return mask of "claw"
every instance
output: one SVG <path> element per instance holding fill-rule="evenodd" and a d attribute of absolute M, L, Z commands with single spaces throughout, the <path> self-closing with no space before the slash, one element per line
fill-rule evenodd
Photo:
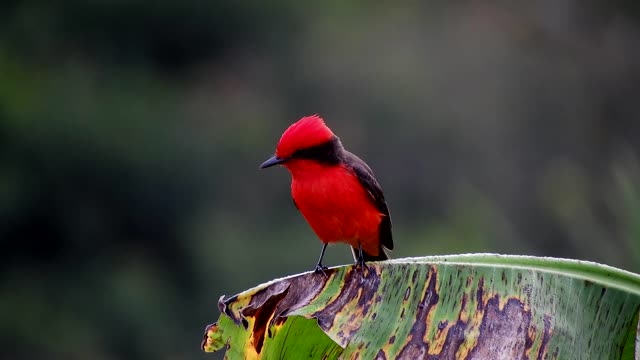
<path fill-rule="evenodd" d="M 321 273 L 326 277 L 328 277 L 326 270 L 328 270 L 328 267 L 325 266 L 319 263 L 318 263 L 315 268 L 314 273 Z"/>
<path fill-rule="evenodd" d="M 360 268 L 364 276 L 365 274 L 365 269 L 367 273 L 370 272 L 370 268 L 366 265 L 363 254 L 363 252 L 361 244 L 359 244 L 359 250 L 358 257 L 354 265 L 356 269 Z"/>

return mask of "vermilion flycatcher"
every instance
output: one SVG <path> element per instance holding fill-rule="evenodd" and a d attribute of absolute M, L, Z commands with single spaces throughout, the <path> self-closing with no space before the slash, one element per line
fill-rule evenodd
<path fill-rule="evenodd" d="M 291 192 L 294 203 L 317 235 L 323 244 L 316 271 L 325 272 L 322 260 L 328 243 L 342 242 L 351 245 L 356 265 L 364 267 L 366 261 L 375 261 L 389 259 L 385 251 L 393 249 L 392 224 L 382 190 L 369 166 L 362 160 L 344 148 L 340 140 L 325 124 L 320 116 L 314 115 L 301 118 L 284 132 L 277 146 L 275 155 L 263 163 L 259 168 L 265 168 L 279 164 L 287 168 L 292 175 Z"/>

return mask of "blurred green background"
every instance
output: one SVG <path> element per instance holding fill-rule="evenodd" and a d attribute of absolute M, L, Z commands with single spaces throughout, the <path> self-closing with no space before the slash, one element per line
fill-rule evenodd
<path fill-rule="evenodd" d="M 422 1 L 377 3 L 364 1 L 311 3 L 292 1 L 67 1 L 61 2 L 4 0 L 0 6 L 0 284 L 0 358 L 5 359 L 219 359 L 220 355 L 201 354 L 199 348 L 204 326 L 218 318 L 217 299 L 271 279 L 312 269 L 321 245 L 289 199 L 289 174 L 283 169 L 258 170 L 258 165 L 271 155 L 284 128 L 304 115 L 320 113 L 346 146 L 370 163 L 385 191 L 394 223 L 395 257 L 472 252 L 492 252 L 566 257 L 596 261 L 638 272 L 640 267 L 640 12 L 638 1 Z M 327 266 L 352 262 L 347 246 L 329 248 Z"/>

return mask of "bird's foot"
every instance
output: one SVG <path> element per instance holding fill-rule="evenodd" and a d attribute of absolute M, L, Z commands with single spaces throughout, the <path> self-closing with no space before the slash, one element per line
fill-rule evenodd
<path fill-rule="evenodd" d="M 360 269 L 360 270 L 364 276 L 366 271 L 367 274 L 368 273 L 370 272 L 370 269 L 366 264 L 363 257 L 361 256 L 360 255 L 354 265 L 355 269 Z"/>
<path fill-rule="evenodd" d="M 321 273 L 326 277 L 328 277 L 326 270 L 328 270 L 328 267 L 325 266 L 320 263 L 318 263 L 315 268 L 314 273 Z"/>

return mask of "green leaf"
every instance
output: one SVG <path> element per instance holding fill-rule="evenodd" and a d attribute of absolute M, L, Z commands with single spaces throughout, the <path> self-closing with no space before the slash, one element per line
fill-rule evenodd
<path fill-rule="evenodd" d="M 640 307 L 640 275 L 590 262 L 563 259 L 485 254 L 400 259 L 370 264 L 366 270 L 345 266 L 328 269 L 327 275 L 306 273 L 276 280 L 219 301 L 220 319 L 204 333 L 203 349 L 208 352 L 225 349 L 227 359 L 335 359 L 416 359 L 420 358 L 447 359 L 618 359 L 638 357 L 638 311 Z"/>

